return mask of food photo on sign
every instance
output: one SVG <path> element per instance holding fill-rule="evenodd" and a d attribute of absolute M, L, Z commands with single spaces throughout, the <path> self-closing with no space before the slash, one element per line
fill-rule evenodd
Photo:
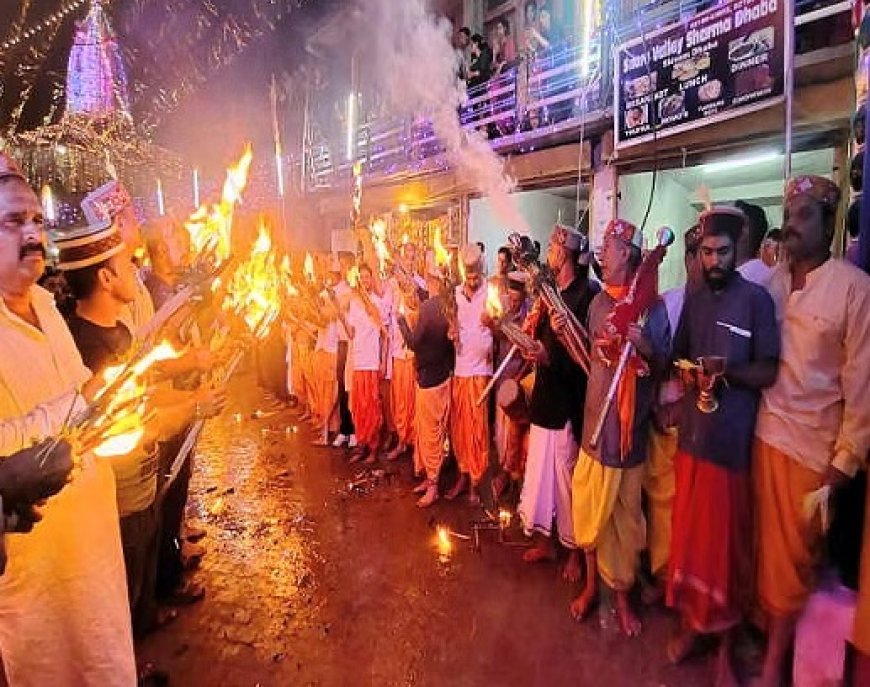
<path fill-rule="evenodd" d="M 784 91 L 783 11 L 781 2 L 774 0 L 733 0 L 684 21 L 675 23 L 619 46 L 614 91 L 617 101 L 614 113 L 618 148 L 693 129 L 781 102 Z"/>

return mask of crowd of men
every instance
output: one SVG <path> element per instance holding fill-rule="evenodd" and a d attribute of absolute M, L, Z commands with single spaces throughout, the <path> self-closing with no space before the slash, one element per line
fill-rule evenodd
<path fill-rule="evenodd" d="M 627 221 L 609 222 L 593 274 L 584 236 L 566 226 L 555 227 L 543 257 L 562 303 L 555 308 L 532 297 L 529 272 L 512 263 L 512 250 L 500 248 L 496 274 L 486 280 L 482 248 L 471 243 L 458 252 L 460 277 L 451 282 L 428 255 L 419 255 L 414 243 L 404 245 L 393 277 L 382 279 L 363 263 L 358 283 L 348 284 L 345 276 L 355 257 L 349 254 L 330 260 L 314 333 L 290 327 L 291 384 L 322 444 L 352 447 L 351 462 L 412 457 L 420 508 L 467 492 L 472 503 L 479 503 L 481 484 L 490 484 L 496 501 L 518 494 L 517 514 L 533 545 L 522 556 L 528 562 L 556 560 L 558 547 L 565 549 L 564 579 L 582 586 L 569 611 L 580 621 L 599 603 L 602 583 L 611 593 L 620 627 L 627 636 L 638 635 L 642 625 L 631 601 L 641 566 L 641 552 L 648 551 L 647 597 L 661 596 L 682 621 L 668 643 L 668 657 L 677 664 L 697 649 L 702 634 L 717 638 L 716 684 L 736 684 L 732 647 L 736 630 L 763 614 L 769 639 L 759 682 L 765 685 L 783 685 L 797 621 L 814 587 L 824 541 L 822 505 L 865 464 L 870 441 L 870 406 L 860 392 L 870 381 L 870 352 L 862 344 L 870 333 L 870 279 L 853 265 L 830 256 L 840 191 L 824 177 L 800 177 L 787 184 L 783 230 L 769 230 L 762 209 L 747 203 L 709 208 L 684 235 L 686 284 L 658 296 L 618 334 L 613 326 L 615 312 L 637 298 L 644 257 L 641 232 Z M 586 359 L 565 341 L 576 326 L 580 322 L 591 351 Z M 866 649 L 868 612 L 864 601 L 854 643 Z M 452 456 L 459 476 L 445 486 L 441 472 Z M 501 307 L 493 308 L 491 291 L 497 292 Z M 852 535 L 861 537 L 860 523 L 853 523 Z"/>
<path fill-rule="evenodd" d="M 733 650 L 736 629 L 762 615 L 768 643 L 759 682 L 773 687 L 784 683 L 797 621 L 814 587 L 823 548 L 825 504 L 866 465 L 870 439 L 870 406 L 862 394 L 870 382 L 870 276 L 831 255 L 840 190 L 824 177 L 798 177 L 786 186 L 780 263 L 773 269 L 746 267 L 761 242 L 746 250 L 754 219 L 751 206 L 710 207 L 684 235 L 686 285 L 643 300 L 655 270 L 638 228 L 620 219 L 608 224 L 596 259 L 582 233 L 557 224 L 544 251 L 549 297 L 538 297 L 540 273 L 502 247 L 495 275 L 487 279 L 483 247 L 472 243 L 458 250 L 451 271 L 408 241 L 387 274 L 348 253 L 324 257 L 312 291 L 285 310 L 289 389 L 314 428 L 316 444 L 350 450 L 351 463 L 410 459 L 419 481 L 414 487 L 420 508 L 465 494 L 476 505 L 486 484 L 496 501 L 516 499 L 518 517 L 532 544 L 522 555 L 527 563 L 551 561 L 564 549 L 564 578 L 580 589 L 569 610 L 578 621 L 587 617 L 608 589 L 623 633 L 639 635 L 642 623 L 632 601 L 645 549 L 656 590 L 681 620 L 666 649 L 675 663 L 694 651 L 702 634 L 718 639 L 714 683 L 736 684 Z M 86 198 L 87 227 L 55 237 L 66 296 L 61 301 L 37 284 L 46 271 L 46 234 L 39 200 L 14 164 L 4 158 L 0 164 L 0 477 L 5 549 L 0 584 L 0 654 L 9 685 L 131 685 L 148 674 L 135 663 L 132 639 L 172 619 L 167 605 L 203 597 L 183 579 L 191 557 L 183 515 L 191 469 L 185 451 L 192 423 L 220 414 L 226 395 L 204 374 L 219 362 L 198 343 L 209 313 L 167 327 L 186 354 L 155 369 L 159 411 L 138 448 L 119 459 L 97 460 L 54 438 L 93 397 L 105 368 L 123 360 L 178 288 L 179 254 L 159 230 L 143 239 L 127 193 L 114 181 Z M 866 545 L 853 643 L 866 672 L 870 643 L 870 554 Z M 446 464 L 455 459 L 456 481 L 443 485 Z M 137 264 L 145 249 L 151 266 L 144 276 Z M 741 275 L 763 274 L 762 285 Z"/>

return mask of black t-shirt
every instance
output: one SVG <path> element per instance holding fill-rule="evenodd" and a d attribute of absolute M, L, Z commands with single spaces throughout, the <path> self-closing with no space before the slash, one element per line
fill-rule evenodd
<path fill-rule="evenodd" d="M 405 342 L 415 355 L 415 366 L 419 388 L 434 388 L 448 379 L 453 372 L 455 361 L 455 351 L 453 343 L 448 336 L 449 326 L 440 298 L 430 298 L 421 304 L 418 321 L 412 331 L 404 318 L 398 320 Z"/>
<path fill-rule="evenodd" d="M 541 316 L 535 335 L 549 354 L 549 365 L 537 365 L 534 386 L 530 403 L 530 422 L 547 429 L 563 429 L 567 421 L 571 422 L 573 433 L 579 443 L 582 436 L 582 426 L 587 380 L 586 375 L 570 356 L 551 328 L 547 313 Z M 585 324 L 590 303 L 598 291 L 597 286 L 584 278 L 576 278 L 561 294 L 564 301 L 580 322 Z"/>
<path fill-rule="evenodd" d="M 132 336 L 128 328 L 119 322 L 113 327 L 103 327 L 81 317 L 73 311 L 67 319 L 68 326 L 85 365 L 95 374 L 101 372 L 105 367 L 118 364 L 125 356 L 132 344 Z"/>

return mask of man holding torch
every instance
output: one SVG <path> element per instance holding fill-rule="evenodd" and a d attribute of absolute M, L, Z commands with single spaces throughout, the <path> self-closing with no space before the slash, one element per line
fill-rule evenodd
<path fill-rule="evenodd" d="M 70 484 L 45 504 L 39 524 L 29 534 L 7 538 L 8 565 L 0 581 L 0 648 L 8 682 L 14 687 L 71 684 L 128 687 L 136 682 L 131 627 L 118 522 L 114 475 L 109 462 L 82 455 L 82 468 Z M 45 266 L 45 239 L 40 202 L 16 167 L 4 158 L 0 159 L 0 456 L 25 449 L 33 439 L 57 435 L 71 415 L 83 406 L 80 391 L 90 396 L 96 389 L 69 332 L 50 294 L 35 285 Z"/>
<path fill-rule="evenodd" d="M 577 458 L 578 443 L 582 430 L 582 411 L 586 390 L 587 377 L 579 362 L 574 360 L 558 335 L 567 325 L 562 314 L 547 312 L 540 298 L 531 311 L 528 327 L 537 342 L 537 350 L 525 353 L 535 365 L 536 377 L 529 405 L 530 426 L 527 459 L 518 511 L 525 533 L 535 538 L 535 546 L 524 553 L 523 560 L 530 563 L 555 559 L 554 522 L 560 543 L 569 551 L 563 577 L 575 582 L 579 575 L 579 562 L 572 521 L 572 474 Z M 556 225 L 551 233 L 546 256 L 547 265 L 554 275 L 555 286 L 565 304 L 581 323 L 585 322 L 588 309 L 598 289 L 587 279 L 588 267 L 578 264 L 586 249 L 584 236 L 568 226 Z"/>
<path fill-rule="evenodd" d="M 477 402 L 492 376 L 493 339 L 491 329 L 484 323 L 487 291 L 483 274 L 483 254 L 477 244 L 468 244 L 461 252 L 459 259 L 463 261 L 465 279 L 454 291 L 457 310 L 458 336 L 451 405 L 451 441 L 459 467 L 460 475 L 455 485 L 445 497 L 450 501 L 468 489 L 470 503 L 479 503 L 478 486 L 489 462 L 489 428 L 488 405 Z"/>

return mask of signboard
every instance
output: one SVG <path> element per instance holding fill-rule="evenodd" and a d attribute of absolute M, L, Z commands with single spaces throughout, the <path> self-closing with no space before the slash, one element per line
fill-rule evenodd
<path fill-rule="evenodd" d="M 790 0 L 733 0 L 728 3 L 619 46 L 615 50 L 615 70 L 614 125 L 617 147 L 625 147 L 650 140 L 661 137 L 693 129 L 769 106 L 781 100 L 784 92 L 784 3 Z"/>

